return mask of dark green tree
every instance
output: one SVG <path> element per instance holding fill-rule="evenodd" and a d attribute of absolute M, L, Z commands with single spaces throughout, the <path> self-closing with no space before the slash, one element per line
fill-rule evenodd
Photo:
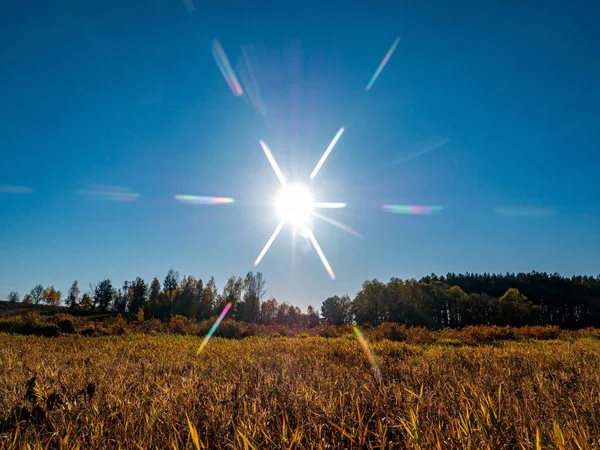
<path fill-rule="evenodd" d="M 95 307 L 106 312 L 113 303 L 115 295 L 115 291 L 109 278 L 99 282 L 94 291 L 94 303 Z"/>
<path fill-rule="evenodd" d="M 353 319 L 352 312 L 352 302 L 349 297 L 349 296 L 345 295 L 341 297 L 336 296 L 330 297 L 324 301 L 321 307 L 321 315 L 326 322 L 331 325 L 346 325 L 351 324 Z"/>
<path fill-rule="evenodd" d="M 140 309 L 144 310 L 148 299 L 148 286 L 141 277 L 137 277 L 135 281 L 134 281 L 129 284 L 130 294 L 128 309 L 131 312 L 137 314 Z"/>
<path fill-rule="evenodd" d="M 159 297 L 161 293 L 161 285 L 159 280 L 155 277 L 151 283 L 148 296 L 148 301 L 146 307 L 145 315 L 148 317 L 158 317 L 159 306 Z"/>
<path fill-rule="evenodd" d="M 244 290 L 243 301 L 239 304 L 238 313 L 240 320 L 251 323 L 256 323 L 259 321 L 260 309 L 260 303 L 266 292 L 266 283 L 261 272 L 255 274 L 251 271 L 247 273 L 247 274 L 244 280 Z"/>
<path fill-rule="evenodd" d="M 179 273 L 173 270 L 175 269 L 170 269 L 165 277 L 163 284 L 163 292 L 169 294 L 169 295 L 177 289 L 179 285 Z"/>

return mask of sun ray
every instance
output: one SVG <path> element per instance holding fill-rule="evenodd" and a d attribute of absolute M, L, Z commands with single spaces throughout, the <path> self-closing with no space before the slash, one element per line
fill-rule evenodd
<path fill-rule="evenodd" d="M 321 158 L 318 162 L 310 176 L 310 180 L 314 179 L 322 166 L 330 153 L 343 133 L 344 131 L 344 127 L 341 127 L 336 134 L 332 140 L 324 153 Z"/>
<path fill-rule="evenodd" d="M 282 229 L 286 222 L 285 220 L 282 220 L 278 225 L 277 227 L 269 239 L 257 258 L 254 263 L 254 266 L 257 266 L 260 262 L 272 244 L 275 239 Z"/>
<path fill-rule="evenodd" d="M 325 256 L 318 243 L 312 231 L 307 226 L 306 232 L 319 257 L 325 269 L 328 273 L 331 279 L 335 281 L 335 275 Z"/>
<path fill-rule="evenodd" d="M 363 237 L 362 235 L 350 227 L 340 222 L 323 215 L 315 212 L 313 210 L 313 215 L 318 218 L 334 226 L 355 236 L 362 239 Z"/>
<path fill-rule="evenodd" d="M 346 207 L 346 203 L 340 202 L 315 202 L 313 206 L 314 208 L 325 209 L 335 209 L 344 208 Z"/>
<path fill-rule="evenodd" d="M 260 144 L 261 146 L 278 179 L 282 185 L 286 185 L 286 180 L 273 155 L 271 151 L 265 142 L 261 139 Z"/>

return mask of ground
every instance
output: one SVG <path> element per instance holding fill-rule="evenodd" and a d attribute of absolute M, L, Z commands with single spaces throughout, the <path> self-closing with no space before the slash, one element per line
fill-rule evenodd
<path fill-rule="evenodd" d="M 355 335 L 329 339 L 319 337 L 222 339 L 213 339 L 199 356 L 200 337 L 169 335 L 136 335 L 97 337 L 67 336 L 49 338 L 0 334 L 0 448 L 20 448 L 25 442 L 45 448 L 507 448 L 599 448 L 600 433 L 600 341 L 590 338 L 516 342 L 498 341 L 483 345 L 469 345 L 453 340 L 417 345 L 384 340 L 371 344 L 383 378 L 379 381 Z"/>

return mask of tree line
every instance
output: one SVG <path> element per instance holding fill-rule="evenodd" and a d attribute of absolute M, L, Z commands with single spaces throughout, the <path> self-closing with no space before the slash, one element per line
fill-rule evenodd
<path fill-rule="evenodd" d="M 68 307 L 133 313 L 140 319 L 153 318 L 164 320 L 176 315 L 199 321 L 218 315 L 229 302 L 232 306 L 229 317 L 235 320 L 258 324 L 314 327 L 323 322 L 333 325 L 355 324 L 376 326 L 384 322 L 393 322 L 410 326 L 422 326 L 432 328 L 459 328 L 470 325 L 557 325 L 563 328 L 600 327 L 600 277 L 583 276 L 563 277 L 559 275 L 535 272 L 512 274 L 449 274 L 445 276 L 429 275 L 418 280 L 394 278 L 385 283 L 375 279 L 366 281 L 353 299 L 347 295 L 330 297 L 323 302 L 319 312 L 310 305 L 304 314 L 299 307 L 270 298 L 266 300 L 266 282 L 262 273 L 249 272 L 244 278 L 231 276 L 220 293 L 212 276 L 206 284 L 192 276 L 181 277 L 171 268 L 162 283 L 155 277 L 149 285 L 141 278 L 124 282 L 121 288 L 115 288 L 109 278 L 101 281 L 82 295 L 77 280 L 69 290 L 64 301 Z M 63 295 L 52 286 L 37 285 L 23 299 L 24 303 L 60 305 Z M 10 292 L 8 301 L 19 302 L 18 293 Z"/>
<path fill-rule="evenodd" d="M 23 299 L 23 303 L 36 304 L 60 305 L 62 300 L 67 307 L 91 310 L 135 313 L 139 319 L 154 318 L 165 320 L 174 316 L 183 316 L 193 320 L 201 321 L 218 315 L 228 303 L 232 304 L 228 317 L 238 321 L 268 325 L 277 325 L 312 327 L 319 325 L 319 315 L 314 307 L 309 305 L 305 313 L 298 307 L 285 302 L 280 303 L 272 298 L 265 300 L 266 292 L 266 281 L 262 273 L 248 272 L 244 278 L 235 276 L 229 277 L 220 293 L 213 276 L 206 283 L 192 276 L 184 276 L 180 279 L 179 273 L 171 268 L 166 275 L 162 283 L 155 277 L 149 285 L 140 277 L 132 281 L 125 281 L 121 288 L 114 287 L 110 279 L 102 280 L 82 295 L 78 281 L 74 281 L 63 301 L 62 293 L 52 286 L 45 288 L 41 285 L 36 285 Z M 19 295 L 12 291 L 9 295 L 9 302 L 19 302 Z"/>
<path fill-rule="evenodd" d="M 353 300 L 348 296 L 328 298 L 322 305 L 322 316 L 331 324 L 377 325 L 384 322 L 393 322 L 413 326 L 423 326 L 431 328 L 458 328 L 470 325 L 557 325 L 563 328 L 600 327 L 600 277 L 583 276 L 563 277 L 557 274 L 534 272 L 528 273 L 508 274 L 456 274 L 450 273 L 445 276 L 430 275 L 419 280 L 392 278 L 387 284 L 376 280 L 365 281 Z"/>

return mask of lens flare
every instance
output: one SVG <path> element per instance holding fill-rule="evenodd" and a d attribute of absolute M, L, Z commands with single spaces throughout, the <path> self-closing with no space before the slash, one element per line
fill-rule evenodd
<path fill-rule="evenodd" d="M 390 163 L 390 167 L 391 166 L 397 165 L 418 157 L 423 155 L 440 149 L 450 142 L 449 138 L 441 140 L 425 143 L 421 148 L 414 151 L 408 154 L 404 155 Z"/>
<path fill-rule="evenodd" d="M 220 315 L 218 317 L 213 325 L 205 337 L 200 346 L 197 352 L 197 355 L 201 353 L 211 338 L 221 322 L 231 307 L 232 306 L 231 302 L 227 303 Z"/>
<path fill-rule="evenodd" d="M 343 208 L 347 205 L 342 202 L 314 202 L 311 192 L 301 185 L 286 185 L 286 180 L 271 151 L 265 142 L 261 140 L 260 144 L 271 166 L 283 188 L 275 205 L 278 214 L 282 219 L 253 264 L 258 265 L 286 223 L 292 225 L 294 237 L 298 231 L 304 237 L 309 239 L 331 279 L 335 281 L 335 275 L 316 239 L 311 229 L 310 217 L 315 215 L 344 230 L 361 237 L 358 233 L 342 224 L 326 217 L 318 215 L 314 212 L 314 208 Z M 336 134 L 311 174 L 310 179 L 314 178 L 344 131 L 343 126 Z"/>
<path fill-rule="evenodd" d="M 541 217 L 550 217 L 556 214 L 556 210 L 553 208 L 524 207 L 523 207 L 497 207 L 492 209 L 496 215 L 510 217 L 540 218 Z"/>
<path fill-rule="evenodd" d="M 357 337 L 360 344 L 372 367 L 375 375 L 378 381 L 382 382 L 383 380 L 381 372 L 376 360 L 375 356 L 366 339 L 358 328 L 355 325 L 353 328 L 354 332 Z"/>
<path fill-rule="evenodd" d="M 329 155 L 340 138 L 344 131 L 344 127 L 341 127 L 336 134 L 325 151 L 321 158 L 318 162 L 310 176 L 311 180 L 315 178 L 320 169 Z"/>
<path fill-rule="evenodd" d="M 212 54 L 221 72 L 232 92 L 235 96 L 239 96 L 243 95 L 243 91 L 227 57 L 224 50 L 218 40 L 214 38 L 212 45 Z"/>
<path fill-rule="evenodd" d="M 210 197 L 206 196 L 186 195 L 179 194 L 174 196 L 175 199 L 181 202 L 190 204 L 203 205 L 218 205 L 231 204 L 235 202 L 234 198 L 222 197 Z"/>
<path fill-rule="evenodd" d="M 246 48 L 242 46 L 241 50 L 242 54 L 242 58 L 238 58 L 236 66 L 243 86 L 243 89 L 252 105 L 262 116 L 266 116 L 266 110 L 260 94 L 260 91 L 258 87 Z"/>
<path fill-rule="evenodd" d="M 129 202 L 137 200 L 140 196 L 139 194 L 126 187 L 101 185 L 93 185 L 88 188 L 90 189 L 77 190 L 78 194 L 87 199 L 101 200 L 125 202 Z"/>
<path fill-rule="evenodd" d="M 366 90 L 369 91 L 372 87 L 391 57 L 400 41 L 400 37 L 397 37 L 391 47 L 388 51 L 374 74 L 366 87 Z"/>
<path fill-rule="evenodd" d="M 34 191 L 33 190 L 32 188 L 27 186 L 5 185 L 0 185 L 0 193 L 15 194 L 30 194 Z"/>
<path fill-rule="evenodd" d="M 312 215 L 332 225 L 357 237 L 362 239 L 363 237 L 362 235 L 350 227 L 342 223 L 323 215 L 313 211 Z"/>
<path fill-rule="evenodd" d="M 184 5 L 186 9 L 190 14 L 194 12 L 195 11 L 195 7 L 193 1 L 191 0 L 183 0 Z"/>
<path fill-rule="evenodd" d="M 435 206 L 413 205 L 383 205 L 382 207 L 385 212 L 393 213 L 397 214 L 416 215 L 434 215 L 439 213 L 443 210 L 443 206 Z"/>

